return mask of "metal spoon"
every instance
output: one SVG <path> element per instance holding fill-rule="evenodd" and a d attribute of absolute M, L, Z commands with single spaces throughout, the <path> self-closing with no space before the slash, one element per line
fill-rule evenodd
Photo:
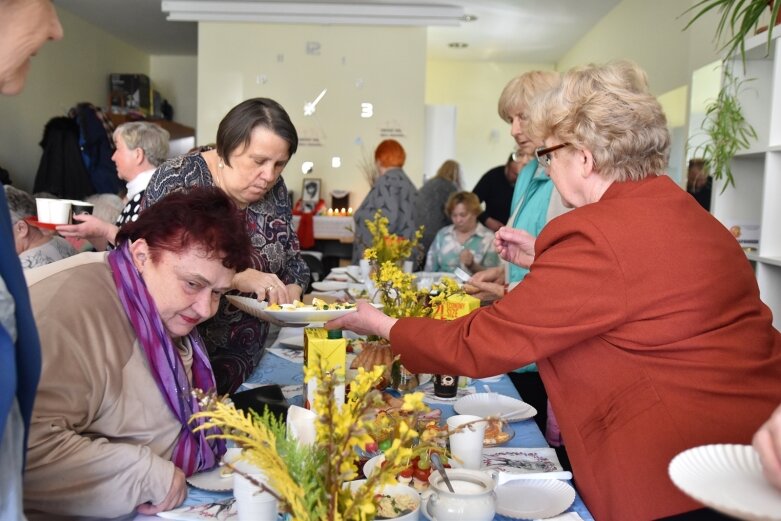
<path fill-rule="evenodd" d="M 434 467 L 439 473 L 442 477 L 450 492 L 455 493 L 454 489 L 446 473 L 440 458 L 436 452 L 431 455 L 431 463 Z"/>

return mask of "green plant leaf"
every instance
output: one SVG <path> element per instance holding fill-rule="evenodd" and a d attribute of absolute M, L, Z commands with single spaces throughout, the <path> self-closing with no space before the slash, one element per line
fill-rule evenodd
<path fill-rule="evenodd" d="M 722 75 L 722 87 L 716 99 L 706 107 L 704 120 L 701 126 L 702 133 L 706 135 L 707 141 L 694 149 L 693 154 L 702 158 L 710 175 L 717 181 L 723 179 L 722 193 L 729 186 L 736 186 L 731 168 L 731 162 L 737 152 L 750 148 L 752 141 L 756 140 L 757 136 L 755 129 L 749 124 L 743 115 L 739 100 L 739 96 L 744 84 L 752 79 L 741 79 L 735 76 L 729 68 L 729 64 L 725 62 Z"/>

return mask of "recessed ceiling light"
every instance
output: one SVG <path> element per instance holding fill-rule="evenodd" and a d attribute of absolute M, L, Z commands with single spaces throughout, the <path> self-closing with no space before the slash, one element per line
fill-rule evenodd
<path fill-rule="evenodd" d="M 461 20 L 465 22 L 472 22 L 477 20 L 478 18 L 477 16 L 468 14 L 465 14 L 465 15 L 461 17 Z"/>
<path fill-rule="evenodd" d="M 467 48 L 468 44 L 464 42 L 452 42 L 447 45 L 451 48 L 460 49 Z"/>

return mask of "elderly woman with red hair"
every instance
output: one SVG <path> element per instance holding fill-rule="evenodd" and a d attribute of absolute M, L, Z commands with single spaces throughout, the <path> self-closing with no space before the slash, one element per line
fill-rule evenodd
<path fill-rule="evenodd" d="M 405 150 L 398 141 L 390 139 L 381 142 L 375 150 L 375 164 L 379 174 L 372 188 L 354 215 L 355 225 L 355 239 L 353 245 L 352 263 L 357 264 L 363 256 L 364 249 L 371 244 L 372 238 L 365 221 L 373 219 L 378 209 L 389 221 L 388 232 L 408 238 L 413 238 L 416 228 L 414 207 L 418 192 L 416 188 L 402 169 L 406 158 Z"/>
<path fill-rule="evenodd" d="M 34 270 L 28 280 L 33 311 L 40 335 L 42 354 L 42 377 L 33 408 L 24 486 L 24 505 L 28 519 L 50 519 L 55 515 L 112 518 L 135 511 L 149 515 L 178 506 L 187 495 L 185 476 L 214 467 L 226 449 L 222 441 L 207 438 L 214 430 L 194 432 L 199 423 L 188 420 L 200 407 L 191 390 L 214 391 L 215 379 L 206 349 L 196 326 L 216 314 L 221 297 L 230 287 L 234 274 L 248 268 L 252 247 L 237 208 L 225 194 L 214 188 L 196 188 L 187 193 L 175 192 L 142 213 L 137 221 L 124 224 L 117 236 L 117 249 L 109 253 L 84 253 Z"/>

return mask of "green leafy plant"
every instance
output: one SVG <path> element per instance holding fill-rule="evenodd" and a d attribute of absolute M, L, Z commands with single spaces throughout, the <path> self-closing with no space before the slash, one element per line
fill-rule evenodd
<path fill-rule="evenodd" d="M 751 80 L 737 78 L 732 72 L 731 67 L 738 53 L 745 70 L 746 55 L 745 40 L 756 33 L 763 16 L 770 9 L 770 22 L 767 32 L 767 49 L 769 53 L 775 21 L 779 15 L 781 1 L 763 0 L 700 0 L 682 14 L 693 13 L 693 17 L 683 29 L 688 29 L 709 12 L 717 10 L 720 14 L 714 37 L 717 42 L 727 39 L 721 48 L 725 53 L 721 89 L 716 100 L 706 108 L 706 115 L 701 127 L 710 141 L 696 148 L 695 154 L 704 159 L 706 167 L 715 180 L 725 179 L 722 192 L 730 185 L 736 185 L 731 170 L 732 157 L 741 149 L 748 149 L 752 140 L 757 138 L 756 132 L 743 115 L 739 99 L 739 94 L 744 83 Z"/>
<path fill-rule="evenodd" d="M 735 183 L 731 168 L 732 157 L 740 150 L 749 148 L 751 141 L 757 138 L 756 130 L 748 123 L 743 114 L 738 96 L 744 83 L 751 80 L 742 80 L 738 78 L 725 66 L 722 77 L 722 87 L 715 101 L 707 106 L 704 120 L 701 127 L 709 139 L 704 144 L 697 147 L 694 151 L 694 155 L 702 158 L 705 162 L 706 169 L 715 180 L 724 180 L 722 192 L 730 185 L 734 187 Z"/>
<path fill-rule="evenodd" d="M 769 9 L 771 13 L 767 34 L 767 48 L 769 52 L 775 22 L 778 18 L 781 7 L 781 1 L 755 0 L 701 0 L 686 10 L 683 14 L 696 13 L 683 29 L 685 30 L 691 27 L 695 22 L 714 9 L 720 11 L 720 17 L 714 37 L 718 43 L 726 35 L 725 30 L 729 28 L 729 36 L 721 49 L 726 52 L 727 58 L 733 57 L 739 50 L 743 62 L 745 63 L 745 40 L 756 33 L 763 16 Z"/>

